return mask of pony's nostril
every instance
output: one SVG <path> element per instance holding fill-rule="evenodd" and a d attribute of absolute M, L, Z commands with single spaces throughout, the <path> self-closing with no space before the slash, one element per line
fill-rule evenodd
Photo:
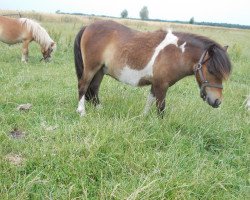
<path fill-rule="evenodd" d="M 214 103 L 214 107 L 219 107 L 219 106 L 221 103 L 222 102 L 218 99 L 216 99 Z"/>
<path fill-rule="evenodd" d="M 220 103 L 222 102 L 218 99 L 216 99 L 217 106 L 218 105 L 222 104 Z"/>

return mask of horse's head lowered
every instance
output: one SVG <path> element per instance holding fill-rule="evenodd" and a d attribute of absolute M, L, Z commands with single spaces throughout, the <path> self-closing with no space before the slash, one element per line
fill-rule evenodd
<path fill-rule="evenodd" d="M 194 70 L 195 76 L 200 88 L 200 94 L 201 98 L 205 101 L 211 106 L 215 108 L 219 107 L 221 103 L 222 99 L 222 92 L 223 88 L 222 83 L 223 80 L 227 79 L 231 72 L 231 64 L 227 54 L 227 47 L 220 47 L 220 46 L 216 44 L 212 44 L 204 50 L 200 58 L 198 63 L 195 65 Z"/>
<path fill-rule="evenodd" d="M 49 62 L 51 60 L 51 56 L 53 52 L 53 50 L 54 52 L 56 48 L 56 44 L 55 42 L 51 42 L 49 46 L 46 48 L 47 47 L 43 47 L 42 46 L 41 51 L 43 55 L 43 57 L 40 61 L 44 60 L 45 62 Z"/>

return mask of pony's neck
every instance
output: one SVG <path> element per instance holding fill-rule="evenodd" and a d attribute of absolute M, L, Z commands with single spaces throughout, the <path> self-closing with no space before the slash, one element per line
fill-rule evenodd
<path fill-rule="evenodd" d="M 176 77 L 174 77 L 170 84 L 171 85 L 172 85 L 183 78 L 188 77 L 186 76 L 191 76 L 195 75 L 194 70 L 196 65 L 199 61 L 201 54 L 202 56 L 203 49 L 197 49 L 197 54 L 192 52 L 194 50 L 190 49 L 186 51 L 182 56 L 184 56 L 184 58 L 180 58 L 181 61 L 182 59 L 185 60 L 181 62 L 184 64 L 181 64 L 178 68 L 179 73 L 177 73 Z M 191 52 L 186 52 L 189 51 Z M 194 56 L 189 56 L 192 55 Z"/>
<path fill-rule="evenodd" d="M 40 44 L 41 47 L 47 50 L 53 41 L 50 37 L 46 30 L 41 26 L 41 25 L 34 21 L 26 18 L 20 18 L 19 20 L 22 25 L 25 26 L 28 31 L 31 32 L 32 36 L 34 40 L 35 41 L 39 44 Z"/>

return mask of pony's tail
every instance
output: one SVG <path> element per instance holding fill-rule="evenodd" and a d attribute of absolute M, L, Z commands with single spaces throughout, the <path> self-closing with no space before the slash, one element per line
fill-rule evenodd
<path fill-rule="evenodd" d="M 81 45 L 81 41 L 82 35 L 86 27 L 87 26 L 83 27 L 82 28 L 78 33 L 76 36 L 74 43 L 74 55 L 75 67 L 78 80 L 80 80 L 83 74 L 83 68 L 84 70 L 82 55 L 81 48 L 80 43 Z"/>
<path fill-rule="evenodd" d="M 83 61 L 82 57 L 81 46 L 81 41 L 82 35 L 86 27 L 87 26 L 81 28 L 81 29 L 76 36 L 74 43 L 74 55 L 75 67 L 78 80 L 78 81 L 82 78 L 84 69 Z M 89 86 L 85 95 L 85 99 L 88 101 L 92 99 L 94 95 L 94 93 L 90 86 Z"/>

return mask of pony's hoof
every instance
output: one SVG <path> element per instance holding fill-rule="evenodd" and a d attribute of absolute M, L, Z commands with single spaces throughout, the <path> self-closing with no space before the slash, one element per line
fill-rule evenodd
<path fill-rule="evenodd" d="M 148 112 L 144 112 L 141 114 L 143 117 L 147 117 L 148 116 Z"/>
<path fill-rule="evenodd" d="M 96 109 L 100 110 L 104 108 L 103 107 L 101 104 L 97 104 L 99 105 L 96 105 Z"/>
<path fill-rule="evenodd" d="M 80 117 L 83 117 L 86 113 L 84 109 L 78 107 L 76 111 L 76 112 L 80 114 Z"/>
<path fill-rule="evenodd" d="M 148 116 L 150 112 L 150 108 L 145 108 L 142 114 L 142 116 L 146 117 L 147 116 Z"/>

